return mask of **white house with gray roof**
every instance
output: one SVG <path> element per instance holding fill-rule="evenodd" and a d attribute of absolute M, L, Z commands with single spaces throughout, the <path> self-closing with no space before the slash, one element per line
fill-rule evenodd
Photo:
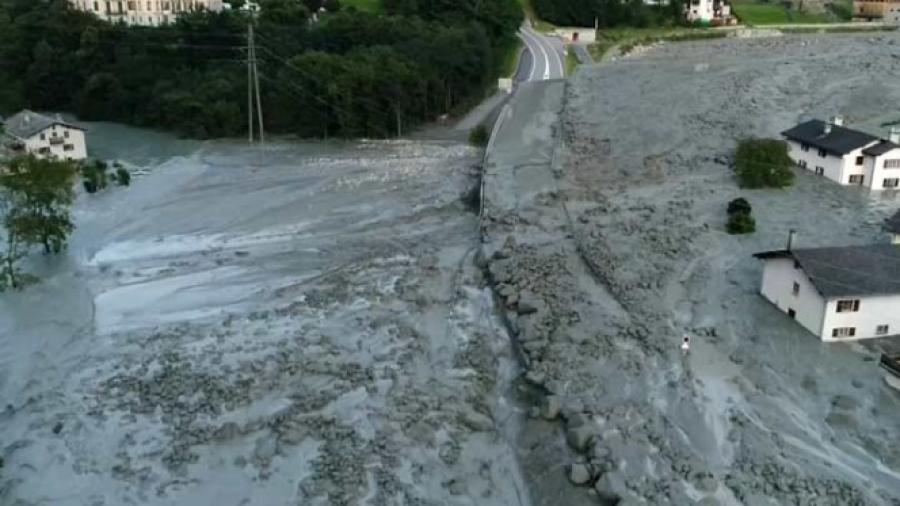
<path fill-rule="evenodd" d="M 3 121 L 4 133 L 7 138 L 6 144 L 17 150 L 33 154 L 38 157 L 53 157 L 65 160 L 84 160 L 87 156 L 85 129 L 67 122 L 58 116 L 53 117 L 25 110 Z"/>
<path fill-rule="evenodd" d="M 789 155 L 800 167 L 844 185 L 859 185 L 868 187 L 874 190 L 897 189 L 900 185 L 900 128 L 892 127 L 888 138 L 884 139 L 864 132 L 844 127 L 842 117 L 836 116 L 829 122 L 811 119 L 781 133 L 789 145 Z"/>
<path fill-rule="evenodd" d="M 892 243 L 861 246 L 798 249 L 790 248 L 759 253 L 753 255 L 764 262 L 763 277 L 760 292 L 769 301 L 823 341 L 842 341 L 900 335 L 900 248 Z"/>

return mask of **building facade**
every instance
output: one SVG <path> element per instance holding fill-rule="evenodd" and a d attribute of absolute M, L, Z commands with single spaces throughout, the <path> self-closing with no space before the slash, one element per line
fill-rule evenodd
<path fill-rule="evenodd" d="M 690 23 L 709 23 L 726 24 L 730 22 L 731 16 L 730 5 L 723 0 L 690 0 L 684 4 L 684 11 L 685 19 Z"/>
<path fill-rule="evenodd" d="M 838 116 L 827 122 L 813 120 L 802 123 L 782 133 L 788 144 L 788 153 L 792 160 L 800 167 L 844 185 L 856 185 L 865 186 L 874 190 L 888 190 L 900 188 L 900 129 L 893 127 L 887 140 L 869 134 L 843 127 L 843 118 Z"/>
<path fill-rule="evenodd" d="M 754 256 L 764 262 L 761 290 L 761 295 L 823 341 L 843 341 L 882 337 L 900 334 L 900 279 L 896 274 L 900 269 L 900 247 L 890 244 L 833 248 L 789 249 L 759 253 Z"/>
<path fill-rule="evenodd" d="M 178 15 L 182 13 L 203 10 L 217 12 L 223 9 L 223 0 L 68 0 L 77 9 L 92 13 L 104 20 L 111 22 L 122 22 L 132 25 L 157 26 L 174 22 Z"/>
<path fill-rule="evenodd" d="M 86 138 L 84 129 L 64 121 L 59 117 L 52 117 L 25 110 L 11 117 L 4 121 L 4 133 L 7 138 L 6 143 L 15 151 L 19 151 L 31 154 L 41 158 L 51 157 L 66 160 L 82 160 L 87 158 Z"/>
<path fill-rule="evenodd" d="M 900 11 L 900 0 L 853 0 L 853 17 L 857 19 L 870 20 L 888 20 L 891 16 L 896 17 L 896 13 Z"/>

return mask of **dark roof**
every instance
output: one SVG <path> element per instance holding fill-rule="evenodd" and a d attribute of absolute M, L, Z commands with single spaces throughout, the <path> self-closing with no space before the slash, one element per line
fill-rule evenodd
<path fill-rule="evenodd" d="M 27 138 L 32 136 L 53 125 L 62 125 L 71 128 L 82 130 L 84 129 L 75 125 L 66 122 L 60 118 L 54 118 L 28 110 L 24 110 L 8 118 L 4 122 L 4 129 L 7 134 L 20 138 Z"/>
<path fill-rule="evenodd" d="M 863 151 L 864 154 L 872 156 L 879 156 L 884 154 L 894 149 L 900 148 L 900 145 L 894 143 L 889 141 L 882 140 L 880 143 L 865 149 Z"/>
<path fill-rule="evenodd" d="M 760 259 L 783 258 L 792 258 L 797 261 L 817 290 L 826 298 L 846 296 L 891 295 L 900 294 L 900 246 L 888 244 L 875 244 L 877 245 L 780 250 L 758 253 L 753 256 Z"/>
<path fill-rule="evenodd" d="M 886 220 L 884 228 L 888 231 L 895 234 L 900 234 L 900 210 L 891 217 Z"/>
<path fill-rule="evenodd" d="M 820 120 L 810 120 L 783 132 L 782 135 L 790 139 L 822 149 L 833 154 L 844 155 L 854 150 L 880 140 L 879 137 L 873 136 L 866 133 L 839 126 L 833 125 L 830 134 L 825 134 L 826 123 Z"/>

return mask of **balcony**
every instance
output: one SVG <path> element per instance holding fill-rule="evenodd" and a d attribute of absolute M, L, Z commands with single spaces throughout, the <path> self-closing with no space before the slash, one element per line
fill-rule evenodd
<path fill-rule="evenodd" d="M 52 145 L 58 145 L 63 144 L 65 140 L 63 137 L 57 136 L 53 136 L 49 138 L 49 143 Z"/>

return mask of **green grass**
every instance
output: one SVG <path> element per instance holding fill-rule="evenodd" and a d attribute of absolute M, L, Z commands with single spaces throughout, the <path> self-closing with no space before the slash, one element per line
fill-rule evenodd
<path fill-rule="evenodd" d="M 571 47 L 566 54 L 565 71 L 565 75 L 568 76 L 572 75 L 579 64 L 578 59 Z"/>
<path fill-rule="evenodd" d="M 503 51 L 502 61 L 502 65 L 500 69 L 500 77 L 512 77 L 515 75 L 519 62 L 522 46 L 521 40 L 517 38 L 512 41 Z"/>
<path fill-rule="evenodd" d="M 381 1 L 379 0 L 342 0 L 341 3 L 345 6 L 351 6 L 355 7 L 359 11 L 376 13 L 381 12 L 382 8 Z"/>
<path fill-rule="evenodd" d="M 803 24 L 825 23 L 841 21 L 835 13 L 815 13 L 790 9 L 781 4 L 773 3 L 766 3 L 756 0 L 743 0 L 732 3 L 732 9 L 734 13 L 741 22 L 748 25 L 792 24 L 796 23 Z"/>
<path fill-rule="evenodd" d="M 656 42 L 665 41 L 673 42 L 722 38 L 728 35 L 725 31 L 708 28 L 666 27 L 655 27 L 651 28 L 624 28 L 602 29 L 598 32 L 597 42 L 588 47 L 595 60 L 601 61 L 612 48 L 617 47 L 623 52 L 628 52 L 637 45 L 648 45 Z"/>

